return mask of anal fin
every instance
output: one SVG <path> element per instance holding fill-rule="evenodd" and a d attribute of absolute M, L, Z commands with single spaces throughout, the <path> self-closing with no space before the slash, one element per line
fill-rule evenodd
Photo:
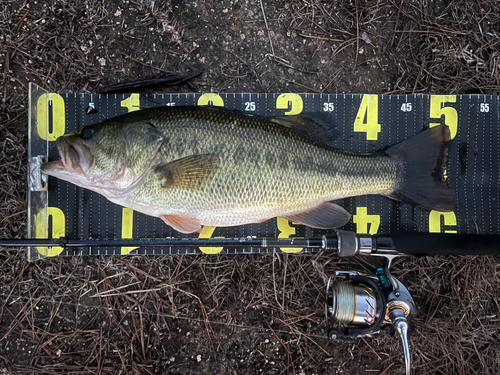
<path fill-rule="evenodd" d="M 177 231 L 182 233 L 187 234 L 195 232 L 201 232 L 202 228 L 199 220 L 195 218 L 191 218 L 174 215 L 163 215 L 159 217 L 167 224 Z"/>
<path fill-rule="evenodd" d="M 345 209 L 338 205 L 330 202 L 326 202 L 311 210 L 297 214 L 284 217 L 288 220 L 311 227 L 321 229 L 329 229 L 341 227 L 349 222 L 351 216 Z"/>

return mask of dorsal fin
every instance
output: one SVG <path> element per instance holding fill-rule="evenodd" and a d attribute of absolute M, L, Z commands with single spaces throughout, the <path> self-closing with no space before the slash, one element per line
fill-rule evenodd
<path fill-rule="evenodd" d="M 234 109 L 228 109 L 223 107 L 209 106 L 204 106 L 203 108 L 213 111 L 219 111 L 227 114 L 231 114 L 239 116 L 246 116 L 273 122 L 315 142 L 326 145 L 337 137 L 338 135 L 336 131 L 332 129 L 331 123 L 332 121 L 326 113 L 307 113 L 307 112 L 296 115 L 287 115 L 275 117 L 269 117 L 251 114 Z"/>
<path fill-rule="evenodd" d="M 288 115 L 272 118 L 271 121 L 288 128 L 318 143 L 327 144 L 335 139 L 336 135 L 327 124 L 331 121 L 326 114 L 304 113 L 296 115 Z"/>

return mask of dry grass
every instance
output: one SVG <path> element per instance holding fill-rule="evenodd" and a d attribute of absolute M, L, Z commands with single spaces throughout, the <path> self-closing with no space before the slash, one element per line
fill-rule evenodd
<path fill-rule="evenodd" d="M 354 50 L 356 60 L 367 60 L 380 65 L 385 69 L 396 68 L 398 79 L 390 93 L 413 93 L 417 92 L 441 94 L 475 93 L 498 94 L 500 89 L 500 55 L 498 51 L 500 44 L 500 22 L 497 16 L 500 6 L 495 0 L 468 1 L 422 1 L 414 2 L 402 0 L 386 1 L 370 1 L 358 0 L 349 2 L 337 1 L 308 2 L 294 1 L 285 4 L 290 16 L 290 27 L 295 28 L 301 37 L 318 40 L 318 48 L 326 44 L 332 49 L 331 57 L 335 58 L 345 50 Z M 364 55 L 360 56 L 360 51 L 366 51 Z"/>
<path fill-rule="evenodd" d="M 327 370 L 333 355 L 343 355 L 345 362 L 372 361 L 370 368 L 387 368 L 389 373 L 401 372 L 401 354 L 398 342 L 386 332 L 376 338 L 332 346 L 324 337 L 322 313 L 324 275 L 332 275 L 338 268 L 367 270 L 367 263 L 341 263 L 323 255 L 292 256 L 146 257 L 71 259 L 50 260 L 28 265 L 14 252 L 3 252 L 1 290 L 3 303 L 0 308 L 2 323 L 0 332 L 4 366 L 12 373 L 57 373 L 61 371 L 93 373 L 152 373 L 194 370 L 205 371 L 213 366 L 224 368 L 223 373 L 244 373 L 250 368 L 261 368 L 269 373 L 297 373 L 301 367 Z M 499 320 L 498 313 L 499 290 L 495 282 L 499 267 L 491 267 L 491 258 L 445 258 L 404 259 L 395 266 L 395 274 L 407 283 L 419 306 L 419 315 L 415 322 L 411 343 L 416 374 L 465 374 L 495 372 L 500 366 L 497 349 Z M 195 360 L 199 354 L 204 361 L 200 364 Z"/>

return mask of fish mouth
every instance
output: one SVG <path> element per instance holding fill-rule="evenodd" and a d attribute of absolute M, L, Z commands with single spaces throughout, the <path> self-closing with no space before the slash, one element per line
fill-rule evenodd
<path fill-rule="evenodd" d="M 64 167 L 67 171 L 81 172 L 85 173 L 89 168 L 92 162 L 92 158 L 91 154 L 89 150 L 85 145 L 72 142 L 66 137 L 61 137 L 56 140 L 56 144 L 61 158 L 61 162 Z"/>

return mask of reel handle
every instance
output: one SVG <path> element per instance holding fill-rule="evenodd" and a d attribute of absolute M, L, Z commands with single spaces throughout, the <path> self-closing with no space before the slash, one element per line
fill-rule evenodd
<path fill-rule="evenodd" d="M 402 344 L 404 353 L 405 363 L 405 371 L 406 375 L 410 375 L 411 359 L 409 347 L 408 332 L 408 323 L 405 311 L 400 307 L 393 307 L 389 313 L 389 317 L 392 322 L 395 329 L 398 333 L 401 339 Z"/>

